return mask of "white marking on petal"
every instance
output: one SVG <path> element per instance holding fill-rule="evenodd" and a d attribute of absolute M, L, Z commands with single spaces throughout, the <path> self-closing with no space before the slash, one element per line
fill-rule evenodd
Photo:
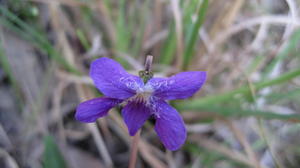
<path fill-rule="evenodd" d="M 133 101 L 137 102 L 142 103 L 151 108 L 154 109 L 153 105 L 154 105 L 152 100 L 154 97 L 152 95 L 154 91 L 153 87 L 151 85 L 147 84 L 143 86 L 142 87 L 137 85 L 135 86 L 136 88 L 136 94 L 132 97 L 126 100 L 125 100 L 123 104 L 127 104 L 128 102 Z"/>
<path fill-rule="evenodd" d="M 125 83 L 127 87 L 134 90 L 138 90 L 140 87 L 138 83 L 136 82 L 134 78 L 130 77 L 122 77 L 118 80 L 122 83 Z"/>
<path fill-rule="evenodd" d="M 153 83 L 152 82 L 152 86 L 157 89 L 161 89 L 159 88 L 164 87 L 166 88 L 169 87 L 175 83 L 175 80 L 173 79 L 169 80 L 164 80 L 159 82 Z"/>

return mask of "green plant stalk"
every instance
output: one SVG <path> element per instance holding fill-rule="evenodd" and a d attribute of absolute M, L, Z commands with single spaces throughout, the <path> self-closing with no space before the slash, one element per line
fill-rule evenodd
<path fill-rule="evenodd" d="M 120 8 L 119 6 L 118 16 L 116 24 L 117 32 L 116 31 L 117 38 L 116 47 L 118 51 L 127 53 L 129 44 L 130 37 L 130 33 L 128 29 L 128 24 L 126 21 L 126 11 L 125 13 L 126 2 L 125 0 L 121 0 L 122 1 L 119 1 Z"/>
<path fill-rule="evenodd" d="M 146 17 L 147 16 L 149 15 L 149 9 L 146 7 L 149 7 L 149 3 L 152 3 L 149 0 L 145 1 L 140 9 L 135 11 L 136 12 L 141 13 L 141 15 L 138 15 L 134 17 L 131 18 L 134 20 L 136 25 L 132 28 L 131 32 L 134 33 L 138 34 L 137 35 L 134 40 L 134 45 L 133 43 L 131 54 L 132 52 L 133 57 L 137 59 L 139 56 L 142 49 L 144 34 L 145 33 L 146 21 L 147 20 Z M 139 30 L 136 30 L 137 29 Z"/>
<path fill-rule="evenodd" d="M 193 27 L 191 35 L 188 38 L 186 49 L 185 48 L 184 55 L 183 64 L 182 66 L 183 70 L 186 70 L 194 52 L 194 50 L 195 44 L 199 36 L 198 35 L 200 28 L 204 22 L 206 13 L 208 6 L 208 0 L 204 0 L 201 4 L 200 8 L 198 12 L 198 16 L 196 22 Z"/>
<path fill-rule="evenodd" d="M 268 111 L 254 110 L 237 108 L 235 107 L 230 107 L 210 106 L 203 106 L 198 108 L 197 109 L 197 110 L 201 110 L 203 111 L 210 112 L 213 114 L 217 114 L 224 117 L 252 117 L 250 116 L 260 117 L 263 119 L 273 119 L 286 120 L 290 120 L 295 121 L 296 119 L 299 123 L 300 119 L 300 115 L 298 114 L 281 114 Z"/>
<path fill-rule="evenodd" d="M 83 32 L 79 29 L 77 29 L 76 32 L 76 34 L 80 42 L 83 46 L 85 50 L 88 50 L 90 47 L 90 45 L 88 41 Z"/>
<path fill-rule="evenodd" d="M 14 90 L 16 94 L 18 104 L 17 107 L 18 107 L 20 111 L 24 105 L 24 103 L 22 99 L 22 96 L 20 88 L 13 74 L 12 69 L 10 65 L 9 61 L 5 55 L 5 52 L 3 48 L 3 42 L 1 37 L 0 44 L 0 64 L 3 70 L 7 75 L 9 80 L 11 83 Z"/>
<path fill-rule="evenodd" d="M 270 102 L 277 104 L 279 100 L 280 101 L 284 101 L 295 100 L 294 98 L 296 98 L 296 100 L 299 96 L 300 98 L 300 88 L 295 88 L 297 89 L 294 89 L 290 91 L 288 91 L 284 93 L 272 93 L 268 95 L 265 96 L 268 101 L 269 99 L 269 103 Z"/>
<path fill-rule="evenodd" d="M 174 59 L 174 55 L 176 51 L 176 45 L 177 41 L 175 29 L 175 25 L 174 21 L 170 24 L 168 36 L 166 40 L 162 49 L 162 53 L 160 57 L 160 63 L 165 65 L 169 65 L 171 64 L 173 59 Z M 186 33 L 188 38 L 192 32 L 193 24 L 192 26 L 193 22 L 191 20 L 192 15 L 197 8 L 197 4 L 198 0 L 193 0 L 193 1 L 189 3 L 185 8 L 184 6 L 183 15 L 183 20 L 184 30 Z M 185 44 L 186 42 L 189 39 L 185 39 Z"/>
<path fill-rule="evenodd" d="M 238 89 L 221 94 L 211 96 L 203 97 L 205 98 L 196 99 L 189 101 L 177 103 L 174 105 L 180 110 L 194 110 L 201 109 L 201 107 L 205 106 L 224 102 L 228 100 L 232 100 L 236 95 L 245 95 L 250 93 L 251 91 L 249 87 L 245 86 Z M 300 76 L 300 69 L 297 69 L 297 70 L 290 72 L 284 74 L 274 79 L 257 83 L 253 84 L 254 90 L 256 91 L 264 88 L 267 87 L 283 83 L 288 81 L 298 76 Z"/>
<path fill-rule="evenodd" d="M 160 59 L 160 63 L 166 65 L 170 65 L 172 62 L 176 48 L 176 41 L 177 41 L 175 37 L 176 37 L 174 25 L 176 24 L 172 23 L 169 29 L 169 33 L 163 48 L 162 51 L 162 53 Z"/>
<path fill-rule="evenodd" d="M 45 149 L 43 155 L 43 168 L 67 168 L 67 166 L 66 162 L 63 157 L 63 156 L 60 151 L 54 140 L 55 139 L 51 136 L 45 136 L 44 139 L 44 143 Z"/>

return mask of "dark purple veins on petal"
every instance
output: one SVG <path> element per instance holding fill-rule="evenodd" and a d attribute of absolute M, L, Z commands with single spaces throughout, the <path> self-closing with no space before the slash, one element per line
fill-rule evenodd
<path fill-rule="evenodd" d="M 184 144 L 187 135 L 185 125 L 183 120 L 179 113 L 172 107 L 164 101 L 160 100 L 156 102 L 156 113 L 157 113 L 155 117 L 156 118 L 155 129 L 160 139 L 166 148 L 173 151 L 178 149 Z"/>
<path fill-rule="evenodd" d="M 122 100 L 111 98 L 104 97 L 102 98 L 96 98 L 89 100 L 86 101 L 79 104 L 76 110 L 75 118 L 80 121 L 83 122 L 88 122 L 86 123 L 94 122 L 100 117 L 107 115 L 108 111 L 112 108 L 118 104 L 122 102 Z"/>
<path fill-rule="evenodd" d="M 122 115 L 125 123 L 126 123 L 130 135 L 133 136 L 135 135 L 139 128 L 141 128 L 144 123 L 151 115 L 151 109 L 142 102 L 136 101 L 131 101 L 123 108 L 122 113 Z"/>

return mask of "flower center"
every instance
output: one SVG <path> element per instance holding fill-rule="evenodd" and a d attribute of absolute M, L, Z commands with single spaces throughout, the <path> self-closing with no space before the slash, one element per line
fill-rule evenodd
<path fill-rule="evenodd" d="M 149 100 L 153 92 L 153 90 L 151 86 L 146 84 L 145 86 L 139 89 L 138 88 L 136 95 L 132 98 L 136 100 L 135 101 L 139 102 L 144 103 L 147 105 L 149 104 Z"/>
<path fill-rule="evenodd" d="M 128 99 L 124 101 L 124 105 L 130 102 L 141 103 L 147 106 L 150 106 L 151 105 L 150 100 L 152 96 L 153 90 L 151 86 L 147 85 L 143 86 L 145 87 L 140 87 L 140 88 L 136 90 L 136 94 Z"/>
<path fill-rule="evenodd" d="M 131 98 L 135 99 L 132 101 L 135 101 L 139 103 L 142 103 L 147 105 L 149 104 L 149 100 L 152 94 L 153 93 L 147 92 L 139 92 L 141 93 L 137 93 L 137 94 Z"/>

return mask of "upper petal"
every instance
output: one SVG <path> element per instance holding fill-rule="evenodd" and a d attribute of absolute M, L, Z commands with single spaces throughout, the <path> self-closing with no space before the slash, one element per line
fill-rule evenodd
<path fill-rule="evenodd" d="M 90 70 L 90 75 L 94 82 L 97 88 L 106 96 L 119 99 L 125 99 L 130 97 L 134 95 L 136 90 L 142 86 L 143 84 L 142 80 L 138 77 L 134 75 L 132 75 L 126 72 L 124 68 L 118 63 L 110 58 L 102 57 L 92 62 Z"/>
<path fill-rule="evenodd" d="M 137 101 L 131 101 L 123 108 L 122 113 L 123 118 L 128 128 L 129 134 L 132 136 L 134 136 L 138 130 L 140 128 L 141 128 L 144 123 L 151 115 L 151 110 L 145 103 Z"/>
<path fill-rule="evenodd" d="M 152 79 L 148 81 L 147 85 L 149 85 L 153 88 L 154 92 L 154 95 L 161 98 L 166 100 L 181 99 L 187 98 L 191 96 L 201 88 L 204 83 L 206 79 L 206 72 L 200 71 L 190 71 L 188 72 L 182 72 L 168 78 L 152 78 Z"/>
<path fill-rule="evenodd" d="M 122 100 L 104 97 L 102 98 L 96 98 L 89 100 L 86 101 L 79 104 L 76 110 L 75 118 L 80 121 L 89 123 L 90 122 L 94 122 L 100 117 L 107 115 L 108 111 L 112 108 L 118 104 L 122 102 Z"/>
<path fill-rule="evenodd" d="M 160 139 L 166 148 L 173 151 L 178 149 L 184 144 L 187 135 L 186 130 L 183 119 L 182 118 L 178 112 L 172 107 L 165 102 L 160 100 L 156 102 L 156 112 L 155 119 L 156 117 L 155 129 Z"/>

